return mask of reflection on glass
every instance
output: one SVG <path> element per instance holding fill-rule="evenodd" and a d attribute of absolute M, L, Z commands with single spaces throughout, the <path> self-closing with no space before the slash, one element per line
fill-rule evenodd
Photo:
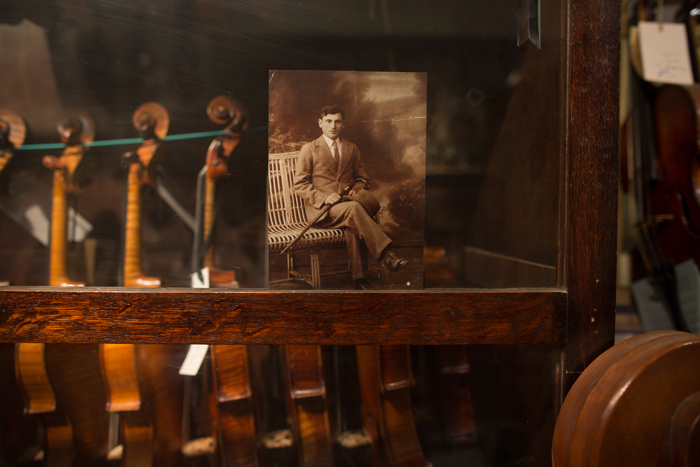
<path fill-rule="evenodd" d="M 437 7 L 421 1 L 366 0 L 340 4 L 281 0 L 250 3 L 198 1 L 175 5 L 162 1 L 141 4 L 98 1 L 77 5 L 60 3 L 39 10 L 18 4 L 3 14 L 0 30 L 0 62 L 6 78 L 0 88 L 0 107 L 12 110 L 27 122 L 29 136 L 0 173 L 0 277 L 16 285 L 48 285 L 50 261 L 48 233 L 52 222 L 52 175 L 40 164 L 44 155 L 58 155 L 62 149 L 56 127 L 68 108 L 83 108 L 95 119 L 95 136 L 74 177 L 74 200 L 67 199 L 66 277 L 88 285 L 116 286 L 128 281 L 133 254 L 126 241 L 129 231 L 128 179 L 134 165 L 120 156 L 142 144 L 132 125 L 132 112 L 146 102 L 158 102 L 170 115 L 169 134 L 158 142 L 162 155 L 138 169 L 149 175 L 149 183 L 139 189 L 141 215 L 140 235 L 142 287 L 159 278 L 163 286 L 192 286 L 194 270 L 201 286 L 205 285 L 200 256 L 211 273 L 229 270 L 228 280 L 209 280 L 209 286 L 236 282 L 242 287 L 268 287 L 266 218 L 269 70 L 393 71 L 427 73 L 425 256 L 425 287 L 557 287 L 561 282 L 559 262 L 563 129 L 563 5 L 553 0 L 542 0 L 537 15 L 509 0 L 486 2 L 444 1 Z M 207 188 L 216 191 L 217 202 L 205 204 L 216 221 L 196 221 L 198 175 L 215 139 L 228 151 L 225 134 L 241 132 L 236 149 L 220 157 L 228 170 Z M 208 114 L 208 103 L 218 96 L 235 99 L 247 108 L 247 127 L 228 128 Z M 342 288 L 353 279 L 340 260 L 337 272 L 323 288 Z M 200 233 L 206 255 L 192 253 L 197 227 L 206 224 L 212 235 Z M 299 263 L 302 274 L 310 274 L 311 264 Z M 427 275 L 430 268 L 444 268 L 435 276 Z"/>

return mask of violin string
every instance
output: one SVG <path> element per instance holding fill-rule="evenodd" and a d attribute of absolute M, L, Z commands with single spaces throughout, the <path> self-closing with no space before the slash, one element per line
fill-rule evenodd
<path fill-rule="evenodd" d="M 214 131 L 199 132 L 171 135 L 166 136 L 160 141 L 173 141 L 194 139 L 219 136 L 229 134 L 230 130 L 218 130 Z M 122 139 L 117 139 L 94 141 L 83 145 L 87 147 L 100 147 L 135 144 L 139 144 L 143 142 L 143 138 L 126 138 Z M 37 150 L 62 149 L 66 146 L 62 143 L 39 143 L 37 144 L 26 144 L 16 148 L 17 151 L 28 150 Z M 246 131 L 253 132 L 260 132 L 268 130 L 268 126 L 259 126 Z"/>

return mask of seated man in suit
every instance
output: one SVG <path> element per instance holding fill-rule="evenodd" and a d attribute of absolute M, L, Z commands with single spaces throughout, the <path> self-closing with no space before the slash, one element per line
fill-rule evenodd
<path fill-rule="evenodd" d="M 344 110 L 337 106 L 327 106 L 322 109 L 318 122 L 323 134 L 316 140 L 303 146 L 297 162 L 294 184 L 294 191 L 306 201 L 307 218 L 312 221 L 326 205 L 332 206 L 326 214 L 316 222 L 315 227 L 328 229 L 344 227 L 350 266 L 355 289 L 371 289 L 370 283 L 365 279 L 361 258 L 360 240 L 364 240 L 370 254 L 394 273 L 406 265 L 407 261 L 396 256 L 391 250 L 391 240 L 358 201 L 341 201 L 340 193 L 357 178 L 365 180 L 364 189 L 369 189 L 369 177 L 365 171 L 360 152 L 357 146 L 341 137 L 345 116 Z M 356 191 L 351 191 L 350 196 L 354 195 Z M 358 188 L 364 185 L 358 183 Z"/>

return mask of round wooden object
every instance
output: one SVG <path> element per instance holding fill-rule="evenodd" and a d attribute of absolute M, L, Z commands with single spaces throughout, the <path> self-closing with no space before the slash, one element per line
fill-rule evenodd
<path fill-rule="evenodd" d="M 582 374 L 572 388 L 563 404 L 555 429 L 552 452 L 553 465 L 557 467 L 636 466 L 695 466 L 700 458 L 700 336 L 676 331 L 657 331 L 629 339 L 608 350 L 593 362 Z"/>
<path fill-rule="evenodd" d="M 21 117 L 13 111 L 5 109 L 0 109 L 0 119 L 6 123 L 9 129 L 8 139 L 15 149 L 24 143 L 26 133 L 26 127 L 25 123 Z"/>
<path fill-rule="evenodd" d="M 236 131 L 242 131 L 247 129 L 248 125 L 248 112 L 244 105 L 240 102 L 223 95 L 219 95 L 210 101 L 207 107 L 207 114 L 210 120 L 218 124 L 227 125 L 227 130 L 236 125 Z"/>
<path fill-rule="evenodd" d="M 169 115 L 166 109 L 160 104 L 156 102 L 146 102 L 137 108 L 133 115 L 132 122 L 137 131 L 140 128 L 139 121 L 144 113 L 155 120 L 155 125 L 154 132 L 158 139 L 162 139 L 167 135 L 169 127 Z"/>
<path fill-rule="evenodd" d="M 64 117 L 58 125 L 57 129 L 60 134 L 63 130 L 63 127 L 67 125 L 74 125 L 79 127 L 80 133 L 79 139 L 82 144 L 87 144 L 94 141 L 95 133 L 95 124 L 93 119 L 87 110 L 80 108 L 76 108 L 67 111 Z"/>

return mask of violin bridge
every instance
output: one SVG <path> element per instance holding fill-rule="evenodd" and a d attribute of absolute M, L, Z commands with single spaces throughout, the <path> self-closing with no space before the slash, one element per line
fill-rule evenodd
<path fill-rule="evenodd" d="M 541 0 L 518 0 L 519 4 L 518 11 L 518 22 L 517 45 L 521 46 L 529 39 L 539 49 L 541 49 L 540 35 L 541 31 L 540 14 Z"/>

